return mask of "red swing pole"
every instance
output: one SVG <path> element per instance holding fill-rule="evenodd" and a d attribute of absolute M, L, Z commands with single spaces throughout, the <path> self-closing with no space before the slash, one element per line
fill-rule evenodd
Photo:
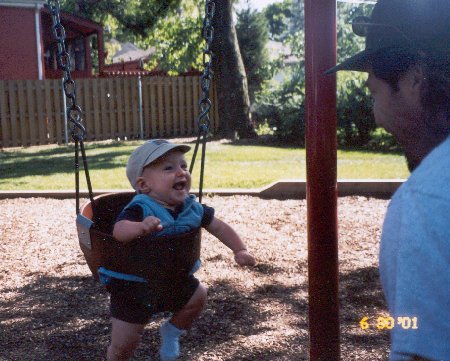
<path fill-rule="evenodd" d="M 338 292 L 338 243 L 337 220 L 337 151 L 336 128 L 336 76 L 324 75 L 325 71 L 336 64 L 336 0 L 305 0 L 305 61 L 306 83 L 306 149 L 307 181 L 307 218 L 308 252 L 309 309 L 310 361 L 340 361 L 339 313 Z"/>

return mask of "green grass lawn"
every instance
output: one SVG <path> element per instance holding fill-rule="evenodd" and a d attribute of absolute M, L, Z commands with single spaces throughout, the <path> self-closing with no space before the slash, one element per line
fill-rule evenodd
<path fill-rule="evenodd" d="M 248 145 L 222 144 L 218 142 L 212 142 L 207 145 L 207 155 L 204 184 L 204 188 L 258 188 L 280 179 L 293 178 L 306 179 L 305 150 L 299 148 L 279 147 L 263 145 Z M 73 146 L 44 146 L 0 151 L 0 190 L 74 190 L 74 173 Z M 91 180 L 94 189 L 130 189 L 125 173 L 125 168 L 128 157 L 134 148 L 143 142 L 129 142 L 125 143 L 111 142 L 86 145 Z M 338 179 L 359 178 L 378 178 L 383 179 L 406 178 L 409 174 L 404 157 L 399 154 L 339 150 L 338 155 Z M 200 165 L 199 153 L 193 173 L 193 188 L 197 188 Z M 80 172 L 81 188 L 86 189 L 84 174 Z M 187 154 L 188 162 L 192 155 L 192 151 Z"/>

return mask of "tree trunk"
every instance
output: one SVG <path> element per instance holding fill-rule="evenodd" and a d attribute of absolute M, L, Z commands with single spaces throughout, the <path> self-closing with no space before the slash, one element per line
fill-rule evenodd
<path fill-rule="evenodd" d="M 236 135 L 240 138 L 253 138 L 257 136 L 250 115 L 250 104 L 246 74 L 241 56 L 236 33 L 232 18 L 232 0 L 215 0 L 215 13 L 213 21 L 214 33 L 214 39 L 211 47 L 215 56 L 213 60 L 214 78 L 217 87 L 218 107 L 218 111 L 220 119 L 219 134 L 222 137 L 235 139 Z"/>

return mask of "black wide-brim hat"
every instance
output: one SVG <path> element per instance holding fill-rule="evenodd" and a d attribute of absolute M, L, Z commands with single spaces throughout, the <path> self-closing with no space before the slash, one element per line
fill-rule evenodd
<path fill-rule="evenodd" d="M 408 49 L 421 52 L 426 56 L 434 57 L 441 62 L 449 64 L 450 0 L 379 0 L 375 6 L 370 17 L 357 17 L 352 23 L 353 30 L 357 35 L 366 36 L 366 45 L 365 50 L 358 53 L 332 68 L 326 71 L 327 75 L 342 70 L 367 71 L 370 64 L 370 59 L 380 51 L 391 48 Z"/>

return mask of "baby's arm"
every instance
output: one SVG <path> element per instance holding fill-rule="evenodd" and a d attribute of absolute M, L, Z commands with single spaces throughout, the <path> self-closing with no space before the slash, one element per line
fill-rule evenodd
<path fill-rule="evenodd" d="M 253 266 L 256 262 L 253 256 L 248 252 L 246 247 L 244 243 L 234 229 L 226 223 L 215 217 L 214 217 L 212 221 L 205 229 L 220 240 L 224 244 L 233 251 L 235 257 L 235 261 L 242 266 Z"/>
<path fill-rule="evenodd" d="M 129 242 L 140 236 L 155 232 L 162 230 L 162 226 L 159 219 L 153 216 L 148 216 L 141 222 L 136 222 L 128 220 L 121 220 L 117 222 L 114 226 L 113 233 L 113 237 L 119 241 L 125 243 Z"/>

